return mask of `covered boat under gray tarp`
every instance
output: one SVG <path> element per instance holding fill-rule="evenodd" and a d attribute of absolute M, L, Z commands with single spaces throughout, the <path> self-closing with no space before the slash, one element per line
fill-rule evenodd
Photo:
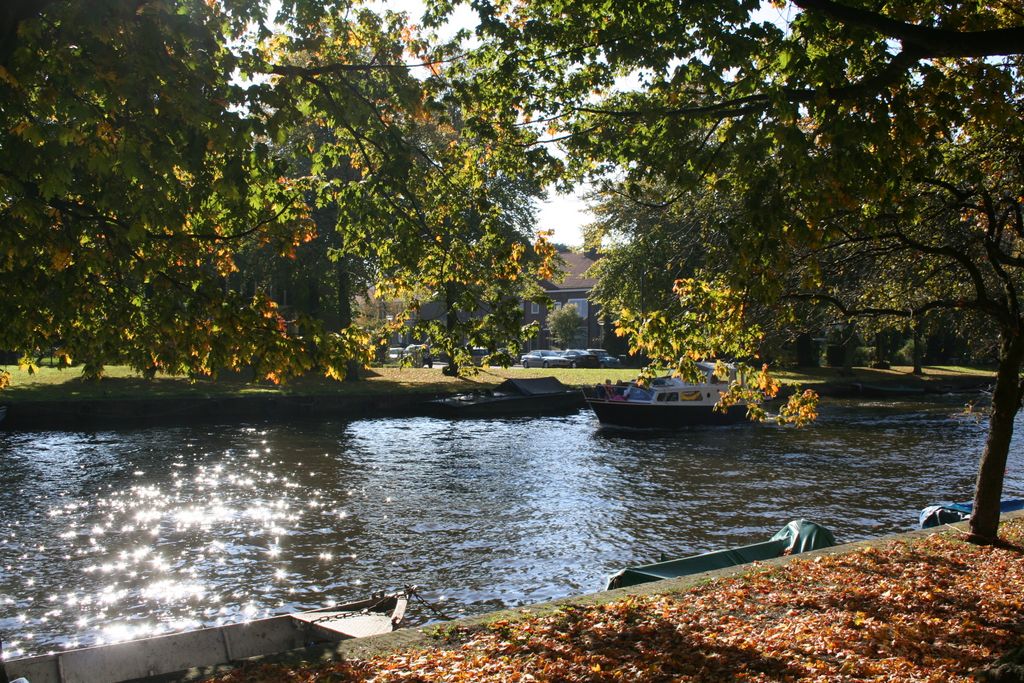
<path fill-rule="evenodd" d="M 579 410 L 584 404 L 582 392 L 564 385 L 555 377 L 535 378 L 510 378 L 493 388 L 433 400 L 427 403 L 432 412 L 448 417 L 481 417 L 558 414 Z"/>
<path fill-rule="evenodd" d="M 684 576 L 720 569 L 833 546 L 835 542 L 833 534 L 827 529 L 815 523 L 801 519 L 792 521 L 767 541 L 731 549 L 727 549 L 625 569 L 609 578 L 606 590 L 631 586 L 643 583 Z"/>
<path fill-rule="evenodd" d="M 941 503 L 924 508 L 919 515 L 919 527 L 923 529 L 964 521 L 970 518 L 973 508 L 973 502 L 965 502 L 961 503 Z M 1003 499 L 1000 504 L 1000 512 L 1005 513 L 1024 509 L 1024 499 Z"/>
<path fill-rule="evenodd" d="M 515 393 L 522 395 L 538 395 L 551 394 L 570 391 L 575 391 L 564 385 L 554 376 L 535 378 L 509 378 L 494 388 L 494 392 Z"/>

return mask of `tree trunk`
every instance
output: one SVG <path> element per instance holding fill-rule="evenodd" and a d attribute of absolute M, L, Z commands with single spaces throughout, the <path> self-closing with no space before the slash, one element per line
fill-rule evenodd
<path fill-rule="evenodd" d="M 810 333 L 801 333 L 796 340 L 796 345 L 797 365 L 802 368 L 811 367 L 817 367 L 820 365 L 819 360 L 818 348 Z"/>
<path fill-rule="evenodd" d="M 319 283 L 318 278 L 314 277 L 309 277 L 307 284 L 307 295 L 308 303 L 307 307 L 310 314 L 316 318 L 322 320 L 323 316 L 321 309 L 321 301 Z"/>
<path fill-rule="evenodd" d="M 615 353 L 612 348 L 616 338 L 614 332 L 614 325 L 609 316 L 602 311 L 601 316 L 602 335 L 601 346 L 611 353 Z"/>
<path fill-rule="evenodd" d="M 343 330 L 353 323 L 352 304 L 350 262 L 347 256 L 338 257 L 335 267 L 336 280 L 338 289 L 338 315 L 339 329 Z M 361 381 L 361 366 L 357 359 L 351 359 L 346 363 L 345 382 Z"/>
<path fill-rule="evenodd" d="M 852 373 L 855 356 L 860 341 L 859 336 L 854 325 L 850 325 L 844 330 L 843 353 L 843 372 L 848 375 Z"/>
<path fill-rule="evenodd" d="M 992 411 L 986 443 L 980 463 L 970 524 L 970 541 L 987 544 L 997 541 L 1002 489 L 1009 447 L 1013 432 L 1013 422 L 1021 404 L 1022 393 L 1020 373 L 1024 352 L 1024 338 L 1015 330 L 1004 329 L 1001 336 L 999 364 L 992 401 Z"/>
<path fill-rule="evenodd" d="M 923 375 L 922 359 L 923 351 L 920 336 L 917 330 L 913 328 L 912 332 L 913 336 L 913 375 Z"/>
<path fill-rule="evenodd" d="M 455 337 L 459 322 L 458 318 L 458 314 L 452 302 L 455 297 L 454 286 L 450 283 L 445 283 L 445 321 L 446 337 L 448 346 L 449 362 L 443 369 L 443 374 L 447 376 L 456 377 L 459 373 L 460 367 L 456 358 L 456 346 Z"/>

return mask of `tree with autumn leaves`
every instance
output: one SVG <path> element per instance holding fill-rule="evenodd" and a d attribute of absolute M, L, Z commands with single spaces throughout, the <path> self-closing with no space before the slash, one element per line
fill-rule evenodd
<path fill-rule="evenodd" d="M 1018 3 L 865 2 L 856 0 L 669 2 L 602 5 L 576 0 L 537 0 L 512 4 L 478 2 L 480 47 L 466 69 L 463 92 L 490 99 L 507 114 L 507 125 L 534 126 L 539 135 L 564 146 L 572 173 L 614 179 L 619 192 L 642 200 L 645 184 L 656 183 L 680 207 L 725 206 L 729 211 L 705 210 L 698 225 L 709 244 L 723 245 L 694 277 L 675 283 L 676 305 L 657 311 L 624 311 L 623 323 L 646 353 L 684 372 L 696 353 L 753 354 L 758 340 L 745 319 L 753 301 L 774 306 L 783 320 L 799 305 L 831 306 L 846 320 L 914 323 L 934 311 L 956 310 L 988 332 L 1000 352 L 988 440 L 980 465 L 971 528 L 974 539 L 990 543 L 996 538 L 1003 473 L 1013 422 L 1023 394 L 1024 314 L 1021 309 L 1024 184 L 1023 14 Z M 451 10 L 452 2 L 432 3 L 439 17 Z"/>
<path fill-rule="evenodd" d="M 85 361 L 87 374 L 100 375 L 104 363 L 123 362 L 144 371 L 203 376 L 225 369 L 254 368 L 259 377 L 277 380 L 317 367 L 341 377 L 350 359 L 367 359 L 376 341 L 355 325 L 329 332 L 312 316 L 286 318 L 276 302 L 262 292 L 244 294 L 229 286 L 240 255 L 256 249 L 287 259 L 324 229 L 337 231 L 332 258 L 361 260 L 380 288 L 423 289 L 425 245 L 442 245 L 475 229 L 472 273 L 453 257 L 444 276 L 450 281 L 484 280 L 490 287 L 516 286 L 539 261 L 528 226 L 502 232 L 510 202 L 491 193 L 502 178 L 535 178 L 541 156 L 501 153 L 518 131 L 486 139 L 467 130 L 451 135 L 454 117 L 470 113 L 451 108 L 434 59 L 444 60 L 445 46 L 428 47 L 409 30 L 404 14 L 373 12 L 352 2 L 288 2 L 272 18 L 259 0 L 160 0 L 75 2 L 15 0 L 0 9 L 0 263 L 5 286 L 0 291 L 0 348 L 30 353 L 55 347 L 65 362 Z M 306 137 L 308 163 L 294 164 L 294 142 L 311 126 L 327 134 Z M 500 263 L 501 278 L 486 269 Z"/>
<path fill-rule="evenodd" d="M 427 303 L 441 304 L 441 320 L 418 320 L 416 332 L 448 356 L 451 373 L 470 368 L 468 346 L 481 345 L 495 351 L 518 340 L 524 332 L 518 315 L 519 297 L 530 272 L 543 272 L 550 257 L 543 238 L 532 244 L 535 223 L 531 204 L 545 170 L 543 154 L 523 152 L 523 132 L 488 129 L 470 102 L 454 107 L 441 69 L 450 48 L 421 41 L 407 28 L 405 15 L 353 7 L 347 12 L 324 10 L 316 18 L 269 37 L 246 56 L 252 72 L 272 74 L 271 80 L 262 86 L 269 120 L 290 106 L 332 132 L 329 137 L 313 140 L 306 149 L 312 161 L 309 183 L 318 205 L 334 207 L 343 238 L 334 256 L 372 264 L 375 296 L 410 303 L 395 324 L 414 318 Z M 351 172 L 343 178 L 325 172 L 343 163 Z M 418 54 L 424 63 L 410 62 Z"/>
<path fill-rule="evenodd" d="M 305 212 L 281 166 L 264 145 L 254 144 L 260 123 L 240 113 L 246 93 L 226 77 L 238 64 L 222 37 L 244 22 L 198 2 L 185 13 L 166 3 L 73 2 L 6 2 L 3 10 L 0 55 L 0 252 L 4 286 L 0 291 L 0 348 L 28 352 L 57 345 L 62 358 L 85 360 L 87 373 L 98 373 L 101 363 L 123 359 L 141 369 L 202 370 L 215 365 L 230 366 L 242 357 L 260 356 L 269 367 L 288 363 L 302 344 L 282 334 L 270 300 L 244 300 L 219 284 L 233 267 L 231 253 L 241 243 L 255 238 L 284 251 L 311 236 Z"/>

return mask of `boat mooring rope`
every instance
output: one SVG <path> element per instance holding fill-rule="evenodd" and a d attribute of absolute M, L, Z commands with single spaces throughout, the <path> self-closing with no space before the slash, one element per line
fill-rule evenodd
<path fill-rule="evenodd" d="M 331 612 L 330 615 L 311 620 L 307 623 L 314 624 L 339 620 L 354 616 L 364 615 L 376 612 L 378 607 L 395 597 L 395 595 L 389 595 L 385 593 L 380 593 L 372 597 L 379 597 L 377 602 L 360 610 L 354 610 Z"/>
<path fill-rule="evenodd" d="M 454 619 L 441 611 L 431 603 L 421 596 L 418 591 L 418 587 L 414 585 L 405 585 L 404 589 L 407 595 L 411 598 L 413 598 L 421 603 L 438 618 L 447 621 Z"/>

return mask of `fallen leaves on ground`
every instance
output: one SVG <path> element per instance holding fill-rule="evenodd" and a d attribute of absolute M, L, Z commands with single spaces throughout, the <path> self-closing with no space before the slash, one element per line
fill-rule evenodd
<path fill-rule="evenodd" d="M 239 670 L 216 680 L 222 683 L 273 681 L 312 683 L 363 681 L 394 683 L 497 681 L 507 682 L 806 681 L 972 681 L 972 674 L 1023 642 L 1024 554 L 1016 550 L 969 545 L 950 531 L 910 542 L 897 542 L 835 556 L 797 558 L 782 567 L 759 568 L 741 577 L 711 581 L 680 594 L 627 597 L 604 605 L 567 607 L 553 614 L 492 623 L 484 627 L 448 630 L 446 642 L 424 650 L 401 651 L 364 661 L 341 662 L 313 669 L 293 669 L 269 665 Z M 1024 542 L 1024 520 L 1004 523 L 1001 536 L 1017 546 Z"/>

